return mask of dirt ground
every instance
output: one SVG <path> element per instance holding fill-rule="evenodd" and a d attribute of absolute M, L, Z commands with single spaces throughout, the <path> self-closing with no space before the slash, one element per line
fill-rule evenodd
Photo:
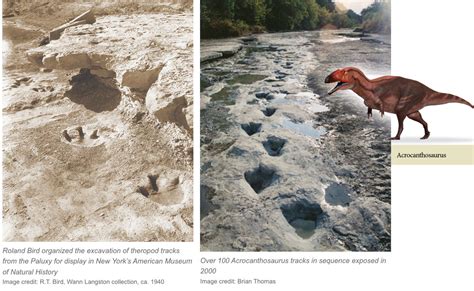
<path fill-rule="evenodd" d="M 134 18 L 149 14 L 159 21 L 175 20 L 186 24 L 180 35 L 173 35 L 177 41 L 192 34 L 192 15 L 185 1 L 175 1 L 169 5 L 164 3 L 154 6 L 135 6 L 125 14 L 125 7 L 114 5 L 116 1 L 104 1 L 99 5 L 93 1 L 78 3 L 63 1 L 50 1 L 37 9 L 25 8 L 24 0 L 4 9 L 3 36 L 2 116 L 3 122 L 3 240 L 8 241 L 192 241 L 192 136 L 187 128 L 172 122 L 161 122 L 148 112 L 145 103 L 146 92 L 134 92 L 113 79 L 106 82 L 77 68 L 71 70 L 39 68 L 27 60 L 26 52 L 36 47 L 47 32 L 89 8 L 96 7 L 97 23 L 120 23 L 121 32 L 137 30 Z M 109 48 L 117 45 L 105 38 L 101 45 Z M 158 41 L 154 46 L 142 49 L 164 50 Z M 179 64 L 192 73 L 192 62 Z M 107 17 L 111 17 L 122 22 L 107 22 Z M 184 49 L 186 54 L 192 54 L 192 46 Z M 127 55 L 140 53 L 127 50 Z M 104 30 L 117 28 L 104 26 Z M 83 29 L 78 25 L 76 32 Z"/>

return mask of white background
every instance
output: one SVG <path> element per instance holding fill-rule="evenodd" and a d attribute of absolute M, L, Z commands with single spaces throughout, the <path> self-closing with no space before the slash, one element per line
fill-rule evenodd
<path fill-rule="evenodd" d="M 473 166 L 392 166 L 392 253 L 244 253 L 199 253 L 199 180 L 199 129 L 197 125 L 194 132 L 195 142 L 195 243 L 144 243 L 83 243 L 87 247 L 133 246 L 138 247 L 167 247 L 178 246 L 187 254 L 193 253 L 195 265 L 185 268 L 159 268 L 149 267 L 135 268 L 107 267 L 69 268 L 70 277 L 81 278 L 124 274 L 141 278 L 166 277 L 168 283 L 166 289 L 155 285 L 152 289 L 175 290 L 186 288 L 204 290 L 249 289 L 253 286 L 241 286 L 213 288 L 198 285 L 199 278 L 200 258 L 233 256 L 252 257 L 346 257 L 355 258 L 384 256 L 388 261 L 387 265 L 369 266 L 322 266 L 316 265 L 218 267 L 218 275 L 210 278 L 246 278 L 277 279 L 278 286 L 269 286 L 268 290 L 283 290 L 302 288 L 316 290 L 443 290 L 473 290 L 472 275 L 473 250 L 474 198 L 472 184 L 474 177 Z M 474 5 L 469 1 L 411 1 L 393 0 L 392 5 L 392 74 L 419 80 L 434 89 L 458 95 L 473 103 L 474 45 L 473 31 L 474 25 Z M 423 117 L 429 122 L 433 143 L 472 143 L 473 133 L 473 110 L 458 103 L 431 107 L 422 110 Z M 407 119 L 403 136 L 409 142 L 418 142 L 417 138 L 423 135 L 422 127 Z M 199 48 L 198 21 L 199 5 L 195 0 L 195 48 Z M 199 53 L 196 49 L 194 67 L 194 83 L 199 85 Z M 43 243 L 34 245 L 43 247 L 78 246 L 70 243 Z M 195 125 L 199 124 L 199 109 L 195 106 Z M 392 134 L 397 130 L 395 117 L 392 121 Z M 21 247 L 30 244 L 8 243 L 9 246 Z M 31 288 L 13 288 L 11 290 L 31 290 Z M 265 287 L 254 285 L 259 290 L 267 290 Z M 199 96 L 199 88 L 195 87 L 195 96 Z M 68 285 L 67 290 L 75 290 Z"/>
<path fill-rule="evenodd" d="M 392 5 L 392 74 L 401 76 L 419 81 L 436 91 L 454 94 L 474 104 L 474 94 L 472 88 L 474 81 L 471 77 L 474 73 L 474 30 L 474 3 L 470 1 L 453 0 L 449 1 L 435 1 L 421 0 L 409 1 L 393 0 Z M 473 109 L 463 104 L 452 103 L 443 105 L 427 107 L 421 110 L 422 116 L 428 123 L 431 134 L 430 143 L 444 144 L 449 143 L 472 143 L 474 118 Z M 404 130 L 401 141 L 396 143 L 427 143 L 424 141 L 419 141 L 419 137 L 423 136 L 424 132 L 421 125 L 407 118 L 404 124 Z M 392 137 L 396 134 L 398 124 L 396 119 L 392 114 Z"/>

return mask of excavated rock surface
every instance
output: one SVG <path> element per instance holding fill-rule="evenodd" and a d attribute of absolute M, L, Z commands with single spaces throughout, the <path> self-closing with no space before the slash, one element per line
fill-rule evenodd
<path fill-rule="evenodd" d="M 220 58 L 229 57 L 234 55 L 243 48 L 242 42 L 237 39 L 226 39 L 224 40 L 207 40 L 201 44 L 200 51 L 200 61 L 205 62 L 212 61 Z"/>
<path fill-rule="evenodd" d="M 136 14 L 127 16 L 113 15 L 98 17 L 96 22 L 67 28 L 59 39 L 51 41 L 48 45 L 39 47 L 28 51 L 28 59 L 33 63 L 41 67 L 52 69 L 72 70 L 77 69 L 89 69 L 91 73 L 103 78 L 115 78 L 124 91 L 130 90 L 146 97 L 147 110 L 161 122 L 174 122 L 188 130 L 192 128 L 192 18 L 190 14 L 171 15 L 159 14 Z M 124 25 L 126 23 L 134 25 Z"/>
<path fill-rule="evenodd" d="M 345 39 L 328 31 L 261 34 L 256 39 L 247 41 L 243 48 L 233 56 L 202 65 L 201 124 L 201 248 L 206 251 L 390 251 L 391 224 L 390 191 L 390 124 L 387 118 L 382 119 L 374 113 L 374 120 L 367 120 L 366 109 L 361 98 L 349 92 L 340 91 L 328 97 L 326 93 L 333 85 L 324 84 L 324 77 L 337 68 L 352 65 L 359 67 L 372 77 L 388 74 L 390 65 L 390 47 L 386 45 Z M 221 50 L 219 41 L 202 41 L 208 52 Z M 222 44 L 227 45 L 232 40 L 224 40 Z"/>
<path fill-rule="evenodd" d="M 32 16 L 8 18 L 8 50 L 4 53 L 3 122 L 3 240 L 8 241 L 191 241 L 193 225 L 192 216 L 192 138 L 189 131 L 192 126 L 190 115 L 192 104 L 191 94 L 192 58 L 192 15 L 187 13 L 168 13 L 98 16 L 94 24 L 67 28 L 59 39 L 37 49 L 38 37 L 61 24 L 54 20 L 49 24 L 43 21 L 41 28 L 36 26 Z M 153 102 L 162 104 L 148 111 L 145 104 Z M 36 65 L 30 65 L 26 58 L 25 50 Z M 162 110 L 167 110 L 166 120 L 160 119 Z M 159 88 L 159 92 L 152 94 L 148 87 Z M 28 33 L 14 33 L 19 29 Z M 78 127 L 82 127 L 83 137 L 79 132 Z"/>

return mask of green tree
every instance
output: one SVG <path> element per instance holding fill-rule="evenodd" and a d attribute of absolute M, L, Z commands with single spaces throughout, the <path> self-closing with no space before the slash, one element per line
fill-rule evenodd
<path fill-rule="evenodd" d="M 319 26 L 318 5 L 314 0 L 305 0 L 305 6 L 306 12 L 305 10 L 304 16 L 300 25 L 300 28 L 306 30 L 313 30 L 317 28 Z"/>
<path fill-rule="evenodd" d="M 292 30 L 299 27 L 305 17 L 307 12 L 306 9 L 305 0 L 271 0 L 267 2 L 269 10 L 267 14 L 266 22 L 267 28 L 273 31 L 277 31 Z"/>
<path fill-rule="evenodd" d="M 241 20 L 248 24 L 253 25 L 260 25 L 264 24 L 266 13 L 266 5 L 264 0 L 239 0 L 235 2 L 235 20 Z"/>
<path fill-rule="evenodd" d="M 321 27 L 327 24 L 330 24 L 331 22 L 331 14 L 327 8 L 325 7 L 321 7 L 318 12 L 319 18 L 319 27 Z"/>
<path fill-rule="evenodd" d="M 354 10 L 349 9 L 346 13 L 346 14 L 350 20 L 352 24 L 352 25 L 356 25 L 361 23 L 362 21 L 362 17 L 358 14 L 353 11 Z"/>
<path fill-rule="evenodd" d="M 332 15 L 332 19 L 331 23 L 335 25 L 338 28 L 352 27 L 352 23 L 349 18 L 345 13 L 333 13 Z"/>
<path fill-rule="evenodd" d="M 390 1 L 378 1 L 363 10 L 361 17 L 350 9 L 346 12 L 338 12 L 335 8 L 335 3 L 331 0 L 201 0 L 201 37 L 223 37 L 236 36 L 251 32 L 268 30 L 273 31 L 311 30 L 323 27 L 329 24 L 339 28 L 346 27 L 352 27 L 364 21 L 363 28 L 372 31 L 390 31 Z"/>
<path fill-rule="evenodd" d="M 361 11 L 362 21 L 363 19 L 362 27 L 365 31 L 379 33 L 390 33 L 391 29 L 391 1 L 376 1 L 368 7 Z"/>
<path fill-rule="evenodd" d="M 316 0 L 316 2 L 320 7 L 325 8 L 330 12 L 334 11 L 335 9 L 335 3 L 331 0 Z"/>
<path fill-rule="evenodd" d="M 202 0 L 201 3 L 201 7 L 205 6 L 209 13 L 213 13 L 211 15 L 212 18 L 225 19 L 232 19 L 234 18 L 235 8 L 235 4 L 236 0 Z"/>

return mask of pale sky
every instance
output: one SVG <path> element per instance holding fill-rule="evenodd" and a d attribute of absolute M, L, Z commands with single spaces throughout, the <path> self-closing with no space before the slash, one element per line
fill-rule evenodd
<path fill-rule="evenodd" d="M 336 0 L 333 2 L 338 2 L 343 4 L 347 9 L 351 9 L 357 13 L 360 14 L 361 10 L 365 8 L 374 2 L 374 0 Z"/>

